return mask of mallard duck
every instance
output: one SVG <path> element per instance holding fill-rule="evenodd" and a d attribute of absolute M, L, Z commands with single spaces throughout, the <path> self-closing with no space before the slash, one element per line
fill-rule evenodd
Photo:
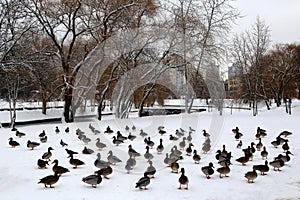
<path fill-rule="evenodd" d="M 162 153 L 164 149 L 163 143 L 162 145 L 163 140 L 164 139 L 160 138 L 160 142 L 158 146 L 157 147 L 157 152 L 158 154 L 162 154 Z"/>
<path fill-rule="evenodd" d="M 125 168 L 128 174 L 130 173 L 130 172 L 133 168 L 130 163 L 127 162 L 125 166 Z"/>
<path fill-rule="evenodd" d="M 279 135 L 280 136 L 282 136 L 286 137 L 292 135 L 292 132 L 288 131 L 284 130 L 286 131 L 282 131 Z"/>
<path fill-rule="evenodd" d="M 248 171 L 247 174 L 246 172 L 244 177 L 247 179 L 248 183 L 254 183 L 254 181 L 257 177 L 258 176 L 256 171 L 254 167 L 253 166 L 253 170 L 252 171 Z"/>
<path fill-rule="evenodd" d="M 20 145 L 16 140 L 15 142 L 11 136 L 9 139 L 9 145 L 14 148 L 18 146 L 20 146 Z"/>
<path fill-rule="evenodd" d="M 57 173 L 55 171 L 54 175 L 49 175 L 41 179 L 40 180 L 38 183 L 39 185 L 39 183 L 43 183 L 46 188 L 47 188 L 47 184 L 48 186 L 49 184 L 50 188 L 54 188 L 53 184 L 55 184 L 59 179 L 59 177 Z"/>
<path fill-rule="evenodd" d="M 158 132 L 161 136 L 162 136 L 167 133 L 165 130 L 160 129 Z"/>
<path fill-rule="evenodd" d="M 73 167 L 74 169 L 78 168 L 76 167 L 79 166 L 86 164 L 82 161 L 78 159 L 75 159 L 73 158 L 73 154 L 70 154 L 69 156 L 70 158 L 69 163 L 74 166 Z"/>
<path fill-rule="evenodd" d="M 29 139 L 27 142 L 27 147 L 31 149 L 32 150 L 36 147 L 40 145 L 40 143 L 30 141 Z"/>
<path fill-rule="evenodd" d="M 66 168 L 58 165 L 58 161 L 56 158 L 52 163 L 52 164 L 55 163 L 53 167 L 52 168 L 53 172 L 57 173 L 59 176 L 60 176 L 65 173 L 70 172 L 69 169 Z"/>
<path fill-rule="evenodd" d="M 63 147 L 68 146 L 67 142 L 66 144 L 61 138 L 60 143 L 60 145 Z"/>
<path fill-rule="evenodd" d="M 108 162 L 114 165 L 117 163 L 121 162 L 123 161 L 116 156 L 112 154 L 114 153 L 110 150 L 108 153 L 108 157 L 107 158 Z"/>
<path fill-rule="evenodd" d="M 136 138 L 136 136 L 131 134 L 131 132 L 129 132 L 129 134 L 127 138 L 132 141 Z"/>
<path fill-rule="evenodd" d="M 144 155 L 144 157 L 147 161 L 152 160 L 154 156 L 149 152 L 149 146 L 146 146 L 146 151 Z"/>
<path fill-rule="evenodd" d="M 127 163 L 130 167 L 131 165 L 131 168 L 134 168 L 136 165 L 136 161 L 134 157 L 130 156 L 128 160 L 126 161 L 126 165 Z"/>
<path fill-rule="evenodd" d="M 238 142 L 237 147 L 239 150 L 241 148 L 243 143 L 242 144 L 242 140 L 239 140 L 239 144 Z"/>
<path fill-rule="evenodd" d="M 120 131 L 117 131 L 117 140 L 121 140 L 124 141 L 128 139 L 128 138 L 122 135 Z"/>
<path fill-rule="evenodd" d="M 110 165 L 110 163 L 106 161 L 102 160 L 101 159 L 101 154 L 99 153 L 97 153 L 97 158 L 94 162 L 94 166 L 100 169 L 105 168 Z"/>
<path fill-rule="evenodd" d="M 186 155 L 191 156 L 192 151 L 193 153 L 192 146 L 195 146 L 191 143 L 189 143 L 189 145 L 186 149 Z"/>
<path fill-rule="evenodd" d="M 60 133 L 60 131 L 57 125 L 55 128 L 55 132 L 56 134 Z"/>
<path fill-rule="evenodd" d="M 208 132 L 207 133 L 205 129 L 203 129 L 203 136 L 206 137 L 210 137 L 210 134 Z"/>
<path fill-rule="evenodd" d="M 108 166 L 106 167 L 101 169 L 95 172 L 96 173 L 98 173 L 102 175 L 105 179 L 109 179 L 109 177 L 106 177 L 111 174 L 112 174 L 113 170 L 110 166 Z"/>
<path fill-rule="evenodd" d="M 110 127 L 111 126 L 107 126 L 106 131 L 105 129 L 104 133 L 110 134 L 114 132 Z"/>
<path fill-rule="evenodd" d="M 207 179 L 210 179 L 210 176 L 213 175 L 214 172 L 213 167 L 214 169 L 213 163 L 210 162 L 208 166 L 205 166 L 201 168 L 202 173 L 203 172 Z"/>
<path fill-rule="evenodd" d="M 83 178 L 82 179 L 83 182 L 88 184 L 92 186 L 94 188 L 96 188 L 98 184 L 100 184 L 102 182 L 102 178 L 100 173 L 97 170 L 97 173 L 95 174 L 90 175 Z"/>
<path fill-rule="evenodd" d="M 202 152 L 205 154 L 209 153 L 210 149 L 211 149 L 211 145 L 209 141 L 209 143 L 204 142 L 203 146 L 202 147 Z"/>
<path fill-rule="evenodd" d="M 55 150 L 51 147 L 49 147 L 47 152 L 46 152 L 42 155 L 42 159 L 50 161 L 50 159 L 52 155 L 51 150 Z"/>
<path fill-rule="evenodd" d="M 221 156 L 221 150 L 217 150 L 216 153 L 215 157 L 217 161 L 218 160 L 219 160 Z"/>
<path fill-rule="evenodd" d="M 220 173 L 219 177 L 222 178 L 224 177 L 221 175 L 225 175 L 223 176 L 228 177 L 228 175 L 230 172 L 230 168 L 229 167 L 230 163 L 225 162 L 225 166 L 218 168 L 216 171 Z"/>
<path fill-rule="evenodd" d="M 187 138 L 186 138 L 189 143 L 193 142 L 192 141 L 192 137 L 191 134 L 193 132 L 189 132 Z"/>
<path fill-rule="evenodd" d="M 197 150 L 196 149 L 192 152 L 194 152 L 193 159 L 195 163 L 195 164 L 199 164 L 201 159 L 200 155 L 197 154 Z"/>
<path fill-rule="evenodd" d="M 117 139 L 114 135 L 112 138 L 114 140 L 111 142 L 117 146 L 120 146 L 118 145 L 124 143 L 124 141 L 122 140 Z"/>
<path fill-rule="evenodd" d="M 128 155 L 130 156 L 137 157 L 141 156 L 141 154 L 137 152 L 137 151 L 132 148 L 132 145 L 129 145 L 128 148 Z"/>
<path fill-rule="evenodd" d="M 261 153 L 262 159 L 267 159 L 268 153 L 265 146 L 264 145 L 263 150 Z"/>
<path fill-rule="evenodd" d="M 173 141 L 177 141 L 179 139 L 171 134 L 169 137 L 170 140 Z"/>
<path fill-rule="evenodd" d="M 89 154 L 87 155 L 94 153 L 94 150 L 91 149 L 86 147 L 86 145 L 82 151 L 83 154 Z"/>
<path fill-rule="evenodd" d="M 170 160 L 169 156 L 167 152 L 166 155 L 164 159 L 164 162 L 168 167 L 171 163 L 171 158 Z"/>
<path fill-rule="evenodd" d="M 41 159 L 38 159 L 37 164 L 39 169 L 46 169 L 47 167 L 45 166 L 49 165 L 48 162 L 49 161 L 45 161 Z"/>
<path fill-rule="evenodd" d="M 238 131 L 239 133 L 239 128 L 237 127 L 233 129 L 232 130 L 232 131 L 235 135 Z"/>
<path fill-rule="evenodd" d="M 144 141 L 147 145 L 148 146 L 151 148 L 154 148 L 152 147 L 156 144 L 152 141 L 151 140 L 149 136 L 147 140 L 145 137 Z"/>
<path fill-rule="evenodd" d="M 245 155 L 245 157 L 248 157 L 250 161 L 251 159 L 252 161 L 253 157 L 252 149 L 249 145 L 248 148 L 244 149 L 243 150 L 243 151 Z"/>
<path fill-rule="evenodd" d="M 257 170 L 261 172 L 261 175 L 267 175 L 265 173 L 269 171 L 268 161 L 266 159 L 265 164 L 261 165 L 255 165 L 254 164 L 253 169 Z"/>
<path fill-rule="evenodd" d="M 67 149 L 65 149 L 68 155 L 72 155 L 77 154 L 79 153 L 74 151 L 73 150 Z"/>
<path fill-rule="evenodd" d="M 145 172 L 143 177 L 139 179 L 139 180 L 136 184 L 135 188 L 136 188 L 144 189 L 142 188 L 143 186 L 145 191 L 146 189 L 147 191 L 147 187 L 150 183 L 150 179 L 147 174 L 146 172 Z"/>
<path fill-rule="evenodd" d="M 221 155 L 223 156 L 227 156 L 227 152 L 228 153 L 226 149 L 226 145 L 223 145 L 222 148 Z"/>
<path fill-rule="evenodd" d="M 282 145 L 282 149 L 285 151 L 283 152 L 287 152 L 290 148 L 286 140 L 285 143 Z"/>
<path fill-rule="evenodd" d="M 185 169 L 183 168 L 181 168 L 181 175 L 179 179 L 180 180 L 178 180 L 180 185 L 178 189 L 183 189 L 181 187 L 182 185 L 186 185 L 185 189 L 188 190 L 188 186 L 189 180 L 187 176 L 185 174 Z"/>
<path fill-rule="evenodd" d="M 132 131 L 136 131 L 136 128 L 134 124 L 132 127 Z"/>
<path fill-rule="evenodd" d="M 104 143 L 100 142 L 100 138 L 98 138 L 96 139 L 97 143 L 96 141 L 96 147 L 100 150 L 101 150 L 106 147 L 108 146 Z"/>
<path fill-rule="evenodd" d="M 220 158 L 218 162 L 218 164 L 219 164 L 224 167 L 226 167 L 226 163 L 228 166 L 231 164 L 231 160 L 232 156 L 230 151 L 226 156 L 220 156 Z"/>
<path fill-rule="evenodd" d="M 243 157 L 239 157 L 239 158 L 235 160 L 238 162 L 242 164 L 243 165 L 244 165 L 249 161 L 249 157 L 247 156 L 241 156 Z"/>
<path fill-rule="evenodd" d="M 179 131 L 177 128 L 175 131 L 175 135 L 179 137 L 179 138 L 185 135 L 184 134 L 184 133 Z"/>
<path fill-rule="evenodd" d="M 45 137 L 41 137 L 40 140 L 41 143 L 46 143 L 48 138 L 46 137 L 48 136 L 43 136 Z"/>
<path fill-rule="evenodd" d="M 178 150 L 176 145 L 174 145 L 172 149 L 172 153 L 177 156 L 177 157 L 182 155 L 182 152 L 179 150 Z"/>
<path fill-rule="evenodd" d="M 26 135 L 26 134 L 17 130 L 16 131 L 15 135 L 20 138 Z"/>
<path fill-rule="evenodd" d="M 262 141 L 261 143 L 261 138 L 259 138 L 259 141 L 256 145 L 257 152 L 258 151 L 260 151 L 263 146 Z"/>
<path fill-rule="evenodd" d="M 125 131 L 127 131 L 127 133 L 130 129 L 128 125 L 125 126 Z"/>
<path fill-rule="evenodd" d="M 147 173 L 147 176 L 150 178 L 154 178 L 154 176 L 156 172 L 156 170 L 154 166 L 153 167 L 153 162 L 150 160 L 148 161 L 149 165 L 147 168 L 145 173 Z"/>
<path fill-rule="evenodd" d="M 289 151 L 285 152 L 286 155 L 285 156 L 281 154 L 280 154 L 274 159 L 280 159 L 284 161 L 284 163 L 289 162 L 291 158 L 289 155 L 294 155 Z"/>
<path fill-rule="evenodd" d="M 140 136 L 145 137 L 148 135 L 147 133 L 142 130 L 144 129 L 141 129 L 140 132 Z"/>
<path fill-rule="evenodd" d="M 179 168 L 179 163 L 176 161 L 175 161 L 170 164 L 171 172 L 174 173 L 178 173 L 178 171 L 180 167 Z"/>
<path fill-rule="evenodd" d="M 278 158 L 279 159 L 275 159 L 275 160 L 270 162 L 269 164 L 273 167 L 274 167 L 274 171 L 281 171 L 281 169 L 280 168 L 284 166 L 284 161 L 282 159 Z"/>
<path fill-rule="evenodd" d="M 241 132 L 237 132 L 236 134 L 235 132 L 235 138 L 236 140 L 240 140 L 243 135 Z"/>
<path fill-rule="evenodd" d="M 185 140 L 186 142 L 186 137 L 183 137 L 181 143 L 180 141 L 179 146 L 180 150 L 183 150 L 185 148 L 186 144 Z"/>
<path fill-rule="evenodd" d="M 280 144 L 280 140 L 278 136 L 276 139 L 276 140 L 271 142 L 271 143 L 276 149 Z"/>

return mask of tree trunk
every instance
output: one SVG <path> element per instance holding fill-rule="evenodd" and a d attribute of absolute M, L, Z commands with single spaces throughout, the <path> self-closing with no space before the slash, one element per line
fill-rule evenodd
<path fill-rule="evenodd" d="M 71 109 L 72 99 L 72 88 L 68 88 L 67 90 L 66 88 L 65 95 L 65 99 L 64 114 L 65 122 L 69 123 L 74 121 L 74 119 L 73 114 Z"/>
<path fill-rule="evenodd" d="M 42 114 L 46 115 L 47 107 L 47 103 L 46 99 L 42 99 Z"/>
<path fill-rule="evenodd" d="M 267 110 L 270 110 L 269 100 L 267 99 L 265 99 L 265 103 L 267 107 Z"/>
<path fill-rule="evenodd" d="M 98 113 L 97 119 L 100 121 L 102 120 L 102 110 L 103 100 L 100 100 L 98 103 L 97 113 Z"/>

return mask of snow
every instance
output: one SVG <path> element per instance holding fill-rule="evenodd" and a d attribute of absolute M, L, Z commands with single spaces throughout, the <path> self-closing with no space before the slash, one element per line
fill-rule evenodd
<path fill-rule="evenodd" d="M 300 199 L 300 176 L 298 168 L 300 161 L 299 153 L 300 147 L 299 121 L 300 117 L 300 101 L 293 101 L 292 115 L 285 114 L 285 107 L 275 108 L 268 112 L 264 107 L 260 107 L 258 116 L 253 117 L 250 110 L 234 110 L 230 115 L 230 110 L 226 109 L 223 116 L 219 116 L 216 111 L 166 116 L 158 116 L 124 119 L 106 119 L 100 122 L 93 119 L 84 122 L 49 124 L 18 126 L 19 131 L 27 133 L 25 137 L 17 138 L 14 132 L 7 128 L 0 128 L 0 199 L 84 199 L 202 199 Z M 293 159 L 283 167 L 281 172 L 275 171 L 271 167 L 266 176 L 259 175 L 253 184 L 249 184 L 244 176 L 246 172 L 252 170 L 253 164 L 263 164 L 264 160 L 260 156 L 260 152 L 255 152 L 253 160 L 243 166 L 234 160 L 243 155 L 242 150 L 236 148 L 237 143 L 231 130 L 238 126 L 242 134 L 243 148 L 247 147 L 252 141 L 259 143 L 255 139 L 256 127 L 260 127 L 267 130 L 268 135 L 261 140 L 269 152 L 268 161 L 272 161 L 274 157 L 283 152 L 282 147 L 274 148 L 271 143 L 281 131 L 286 130 L 293 131 L 293 135 L 288 137 Z M 178 190 L 180 174 L 171 173 L 171 169 L 165 166 L 163 160 L 172 147 L 182 141 L 172 142 L 168 139 L 170 134 L 175 135 L 175 129 L 182 128 L 188 131 L 189 125 L 197 131 L 192 134 L 194 147 L 201 155 L 200 164 L 194 164 L 192 158 L 183 154 L 184 159 L 179 161 L 180 167 L 184 167 L 190 181 L 188 190 Z M 153 164 L 157 171 L 146 191 L 135 188 L 135 184 L 142 176 L 148 165 L 143 156 L 137 158 L 137 165 L 128 175 L 124 168 L 128 156 L 127 152 L 129 143 L 143 155 L 146 151 L 143 139 L 138 133 L 141 128 L 147 133 L 155 143 L 155 147 L 149 151 L 154 155 Z M 122 163 L 112 166 L 113 170 L 109 180 L 105 179 L 95 188 L 82 182 L 82 178 L 99 169 L 93 165 L 97 153 L 100 152 L 103 160 L 106 160 L 108 150 L 112 150 L 115 155 L 122 159 Z M 36 162 L 50 146 L 54 149 L 51 161 L 58 159 L 60 165 L 68 168 L 70 172 L 61 176 L 53 188 L 45 188 L 43 184 L 37 184 L 38 180 L 52 173 L 52 164 L 46 169 L 38 169 Z M 222 148 L 223 143 L 233 154 L 230 176 L 220 179 L 216 170 L 219 166 L 215 158 L 215 152 Z M 107 135 L 103 133 L 108 125 L 115 131 L 120 130 L 123 135 L 129 135 L 125 130 L 126 125 L 137 127 L 137 131 L 131 133 L 139 137 L 133 141 L 127 141 L 119 146 L 113 145 L 111 137 L 116 134 Z M 75 157 L 86 163 L 74 170 L 69 163 L 65 149 L 58 143 L 62 139 L 70 145 L 66 148 L 80 152 Z M 81 153 L 85 145 L 77 137 L 75 133 L 77 128 L 81 129 L 92 141 L 86 146 L 96 151 L 90 155 L 85 155 Z M 26 146 L 27 139 L 39 142 L 39 134 L 44 129 L 49 139 L 47 143 L 43 143 L 34 150 L 29 150 Z M 205 138 L 201 135 L 204 128 L 211 134 L 212 148 L 208 154 L 202 154 L 201 149 Z M 206 179 L 200 168 L 206 166 L 211 161 L 215 167 L 215 172 L 210 179 Z M 105 150 L 98 151 L 95 145 L 97 136 L 109 146 Z M 161 156 L 156 153 L 156 147 L 162 137 L 165 150 Z M 22 145 L 13 149 L 7 144 L 11 136 Z M 164 126 L 168 134 L 160 136 L 157 130 L 157 126 Z M 89 123 L 102 132 L 96 136 L 89 128 Z M 25 111 L 24 116 L 39 117 L 34 111 Z M 61 133 L 55 134 L 55 126 L 60 127 Z M 64 130 L 69 125 L 71 133 L 65 134 Z M 0 116 L 6 113 L 0 112 Z"/>

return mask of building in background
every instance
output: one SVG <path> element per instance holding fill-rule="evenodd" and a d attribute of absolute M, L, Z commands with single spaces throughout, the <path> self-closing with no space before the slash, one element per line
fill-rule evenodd
<path fill-rule="evenodd" d="M 233 66 L 229 66 L 228 69 L 228 80 L 225 81 L 224 85 L 226 93 L 226 98 L 229 98 L 234 99 L 239 97 L 240 90 L 241 86 L 241 83 L 240 78 L 242 74 L 239 66 L 235 63 L 231 65 Z"/>

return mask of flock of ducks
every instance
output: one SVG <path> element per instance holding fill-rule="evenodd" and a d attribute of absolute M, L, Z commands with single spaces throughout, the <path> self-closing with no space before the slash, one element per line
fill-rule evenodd
<path fill-rule="evenodd" d="M 83 130 L 77 129 L 75 133 L 78 138 L 85 145 L 82 154 L 92 154 L 97 151 L 97 157 L 93 164 L 98 170 L 92 174 L 82 178 L 83 182 L 95 188 L 101 183 L 103 178 L 108 179 L 113 172 L 114 165 L 124 165 L 125 171 L 129 174 L 136 166 L 139 157 L 145 160 L 148 164 L 142 177 L 136 183 L 136 188 L 142 189 L 146 189 L 155 176 L 157 171 L 153 164 L 154 152 L 159 155 L 165 153 L 165 157 L 163 160 L 165 166 L 169 167 L 171 172 L 176 174 L 180 173 L 178 180 L 179 185 L 178 189 L 189 189 L 189 179 L 186 174 L 185 167 L 181 166 L 180 161 L 184 159 L 190 159 L 196 164 L 201 164 L 201 157 L 196 148 L 194 142 L 193 137 L 198 137 L 197 131 L 190 127 L 188 131 L 181 128 L 175 130 L 174 135 L 168 133 L 162 125 L 157 128 L 157 132 L 160 137 L 158 142 L 152 140 L 151 136 L 141 129 L 139 135 L 132 134 L 138 132 L 135 126 L 130 127 L 126 125 L 124 131 L 129 134 L 122 134 L 120 130 L 116 131 L 107 126 L 103 133 L 98 130 L 89 123 L 89 128 L 94 135 L 105 134 L 107 138 L 111 138 L 111 144 L 107 144 L 101 141 L 99 136 L 95 141 L 94 150 L 85 146 L 92 141 Z M 282 131 L 270 144 L 280 153 L 271 161 L 267 159 L 270 157 L 264 139 L 267 135 L 267 131 L 258 127 L 254 139 L 245 149 L 242 140 L 244 135 L 237 127 L 231 130 L 234 135 L 234 139 L 237 143 L 236 148 L 240 150 L 242 156 L 235 158 L 235 164 L 232 161 L 233 156 L 224 143 L 222 148 L 216 151 L 215 160 L 211 160 L 208 164 L 201 167 L 201 171 L 208 180 L 214 175 L 215 171 L 219 174 L 219 178 L 228 177 L 232 170 L 230 165 L 237 165 L 246 166 L 254 160 L 254 154 L 258 154 L 264 162 L 258 165 L 252 165 L 251 170 L 247 171 L 244 176 L 248 183 L 253 183 L 258 176 L 258 172 L 262 176 L 267 174 L 272 166 L 274 171 L 280 171 L 291 159 L 290 155 L 294 155 L 290 152 L 289 139 L 292 133 L 288 131 Z M 52 188 L 65 173 L 70 173 L 69 169 L 60 165 L 58 160 L 54 159 L 52 168 L 53 174 L 43 177 L 37 182 Z M 86 165 L 86 163 L 78 158 L 79 153 L 68 148 L 68 144 L 60 139 L 61 148 L 65 148 L 70 164 L 74 169 Z M 112 149 L 108 149 L 107 159 L 103 160 L 100 152 L 112 145 L 118 146 L 123 145 L 128 145 L 128 157 L 126 161 L 114 155 Z M 37 165 L 39 169 L 46 169 L 52 158 L 53 147 L 48 147 L 47 151 L 37 160 Z M 28 149 L 33 150 L 41 145 L 41 143 L 47 143 L 47 136 L 44 130 L 39 134 L 40 142 L 28 140 L 26 146 Z M 211 145 L 210 134 L 204 129 L 202 135 L 205 138 L 202 147 L 202 154 L 206 154 L 211 153 Z M 130 142 L 138 139 L 144 142 L 145 152 L 138 152 Z M 19 142 L 10 137 L 8 144 L 13 148 L 20 146 Z M 169 140 L 173 145 L 168 153 L 164 145 L 164 140 Z M 15 134 L 17 138 L 26 137 L 25 133 L 15 130 Z M 63 134 L 58 127 L 54 127 L 55 134 Z M 66 127 L 64 132 L 67 134 L 71 133 L 69 127 Z M 219 166 L 216 170 L 213 162 L 217 162 Z M 169 134 L 169 138 L 164 136 Z"/>

